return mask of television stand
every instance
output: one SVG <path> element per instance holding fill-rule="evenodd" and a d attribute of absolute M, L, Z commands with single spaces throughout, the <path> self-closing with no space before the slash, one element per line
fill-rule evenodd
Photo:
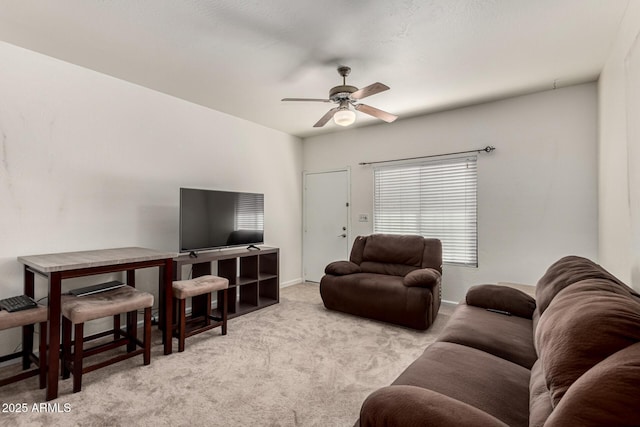
<path fill-rule="evenodd" d="M 196 251 L 190 251 L 188 255 L 191 258 L 198 258 L 198 255 Z"/>
<path fill-rule="evenodd" d="M 184 267 L 186 277 L 189 273 L 186 267 L 191 267 L 191 277 L 195 278 L 201 276 L 211 274 L 229 279 L 229 287 L 227 293 L 228 315 L 229 319 L 275 304 L 279 303 L 279 248 L 263 247 L 251 249 L 247 248 L 197 253 L 197 259 L 185 254 L 173 259 L 173 270 L 174 280 L 182 280 Z M 206 304 L 206 298 L 193 297 L 192 306 L 193 317 L 205 314 Z M 217 296 L 218 301 L 223 297 L 223 291 L 218 291 Z M 214 307 L 214 316 L 222 314 Z"/>
<path fill-rule="evenodd" d="M 248 246 L 247 249 L 248 250 L 254 249 L 255 250 L 261 250 L 261 248 L 256 246 L 252 244 Z"/>

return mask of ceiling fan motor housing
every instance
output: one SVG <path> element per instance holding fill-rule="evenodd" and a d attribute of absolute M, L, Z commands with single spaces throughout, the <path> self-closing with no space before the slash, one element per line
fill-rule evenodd
<path fill-rule="evenodd" d="M 337 102 L 344 100 L 349 99 L 350 95 L 358 90 L 358 88 L 354 86 L 348 85 L 341 85 L 332 88 L 329 93 L 329 97 L 332 101 Z"/>

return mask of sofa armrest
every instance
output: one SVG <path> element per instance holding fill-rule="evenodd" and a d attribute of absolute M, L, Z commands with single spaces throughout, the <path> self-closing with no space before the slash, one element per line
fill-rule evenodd
<path fill-rule="evenodd" d="M 387 427 L 422 426 L 439 427 L 462 426 L 485 427 L 506 427 L 507 425 L 491 415 L 483 411 L 465 403 L 434 391 L 414 386 L 402 385 L 394 385 L 381 388 L 367 397 L 362 406 L 360 414 L 360 427 Z"/>
<path fill-rule="evenodd" d="M 536 306 L 535 299 L 520 290 L 512 288 L 506 286 L 485 284 L 473 286 L 469 289 L 466 295 L 466 304 L 482 308 L 503 311 L 517 316 L 531 319 Z"/>
<path fill-rule="evenodd" d="M 403 279 L 403 284 L 408 287 L 419 287 L 432 288 L 440 282 L 441 278 L 441 274 L 437 270 L 430 268 L 420 269 L 414 270 L 407 274 Z"/>
<path fill-rule="evenodd" d="M 327 274 L 339 276 L 353 274 L 362 272 L 360 266 L 352 262 L 348 261 L 336 261 L 327 265 L 325 269 L 325 274 Z"/>

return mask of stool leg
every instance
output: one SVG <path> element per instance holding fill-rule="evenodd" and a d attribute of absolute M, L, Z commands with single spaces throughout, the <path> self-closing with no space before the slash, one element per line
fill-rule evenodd
<path fill-rule="evenodd" d="M 32 323 L 28 325 L 22 325 L 22 332 L 22 360 L 23 370 L 26 370 L 30 368 L 31 364 L 30 354 L 32 353 L 33 349 L 33 339 L 34 327 Z"/>
<path fill-rule="evenodd" d="M 222 335 L 226 335 L 227 333 L 227 329 L 228 307 L 228 289 L 224 289 L 222 295 Z"/>
<path fill-rule="evenodd" d="M 81 391 L 83 365 L 82 361 L 83 357 L 83 323 L 79 323 L 75 325 L 75 337 L 73 368 L 73 392 L 75 393 Z"/>
<path fill-rule="evenodd" d="M 144 365 L 150 365 L 151 336 L 151 307 L 146 307 L 144 313 L 144 342 L 143 340 L 144 348 Z"/>
<path fill-rule="evenodd" d="M 67 380 L 70 376 L 70 372 L 69 368 L 71 361 L 71 345 L 72 341 L 71 336 L 72 324 L 70 320 L 63 316 L 62 319 L 62 356 L 61 360 L 62 372 L 62 378 Z"/>
<path fill-rule="evenodd" d="M 186 325 L 186 299 L 179 299 L 179 308 L 178 312 L 179 320 L 178 318 L 179 324 L 178 338 L 179 340 L 179 347 L 178 351 L 183 353 L 185 345 Z"/>
<path fill-rule="evenodd" d="M 114 328 L 113 326 L 114 332 L 114 340 L 118 340 L 120 336 L 120 331 L 121 327 L 120 320 L 120 314 L 118 314 L 113 316 L 113 322 Z"/>
<path fill-rule="evenodd" d="M 39 353 L 38 357 L 39 371 L 39 385 L 40 389 L 44 389 L 46 387 L 47 359 L 47 322 L 40 322 L 39 339 Z"/>
<path fill-rule="evenodd" d="M 211 323 L 211 312 L 212 296 L 210 292 L 206 295 L 206 299 L 205 320 L 205 326 L 209 326 Z"/>
<path fill-rule="evenodd" d="M 136 350 L 136 343 L 135 341 L 137 337 L 137 311 L 135 310 L 127 313 L 127 331 L 128 339 L 127 348 L 127 352 L 132 352 Z"/>

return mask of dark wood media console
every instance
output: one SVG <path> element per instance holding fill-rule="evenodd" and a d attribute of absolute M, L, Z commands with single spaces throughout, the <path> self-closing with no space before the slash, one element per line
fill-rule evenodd
<path fill-rule="evenodd" d="M 228 318 L 232 318 L 275 304 L 279 302 L 279 248 L 261 247 L 260 250 L 244 249 L 225 250 L 199 253 L 196 258 L 184 254 L 174 259 L 174 266 L 173 271 L 175 280 L 182 280 L 182 274 L 183 266 L 192 265 L 191 278 L 197 277 L 208 274 L 212 274 L 229 279 L 228 300 Z M 204 298 L 194 298 L 192 302 L 192 314 L 197 315 L 203 313 L 206 302 Z M 222 290 L 217 295 L 218 300 L 223 297 Z M 217 263 L 217 273 L 213 269 L 213 263 Z"/>

